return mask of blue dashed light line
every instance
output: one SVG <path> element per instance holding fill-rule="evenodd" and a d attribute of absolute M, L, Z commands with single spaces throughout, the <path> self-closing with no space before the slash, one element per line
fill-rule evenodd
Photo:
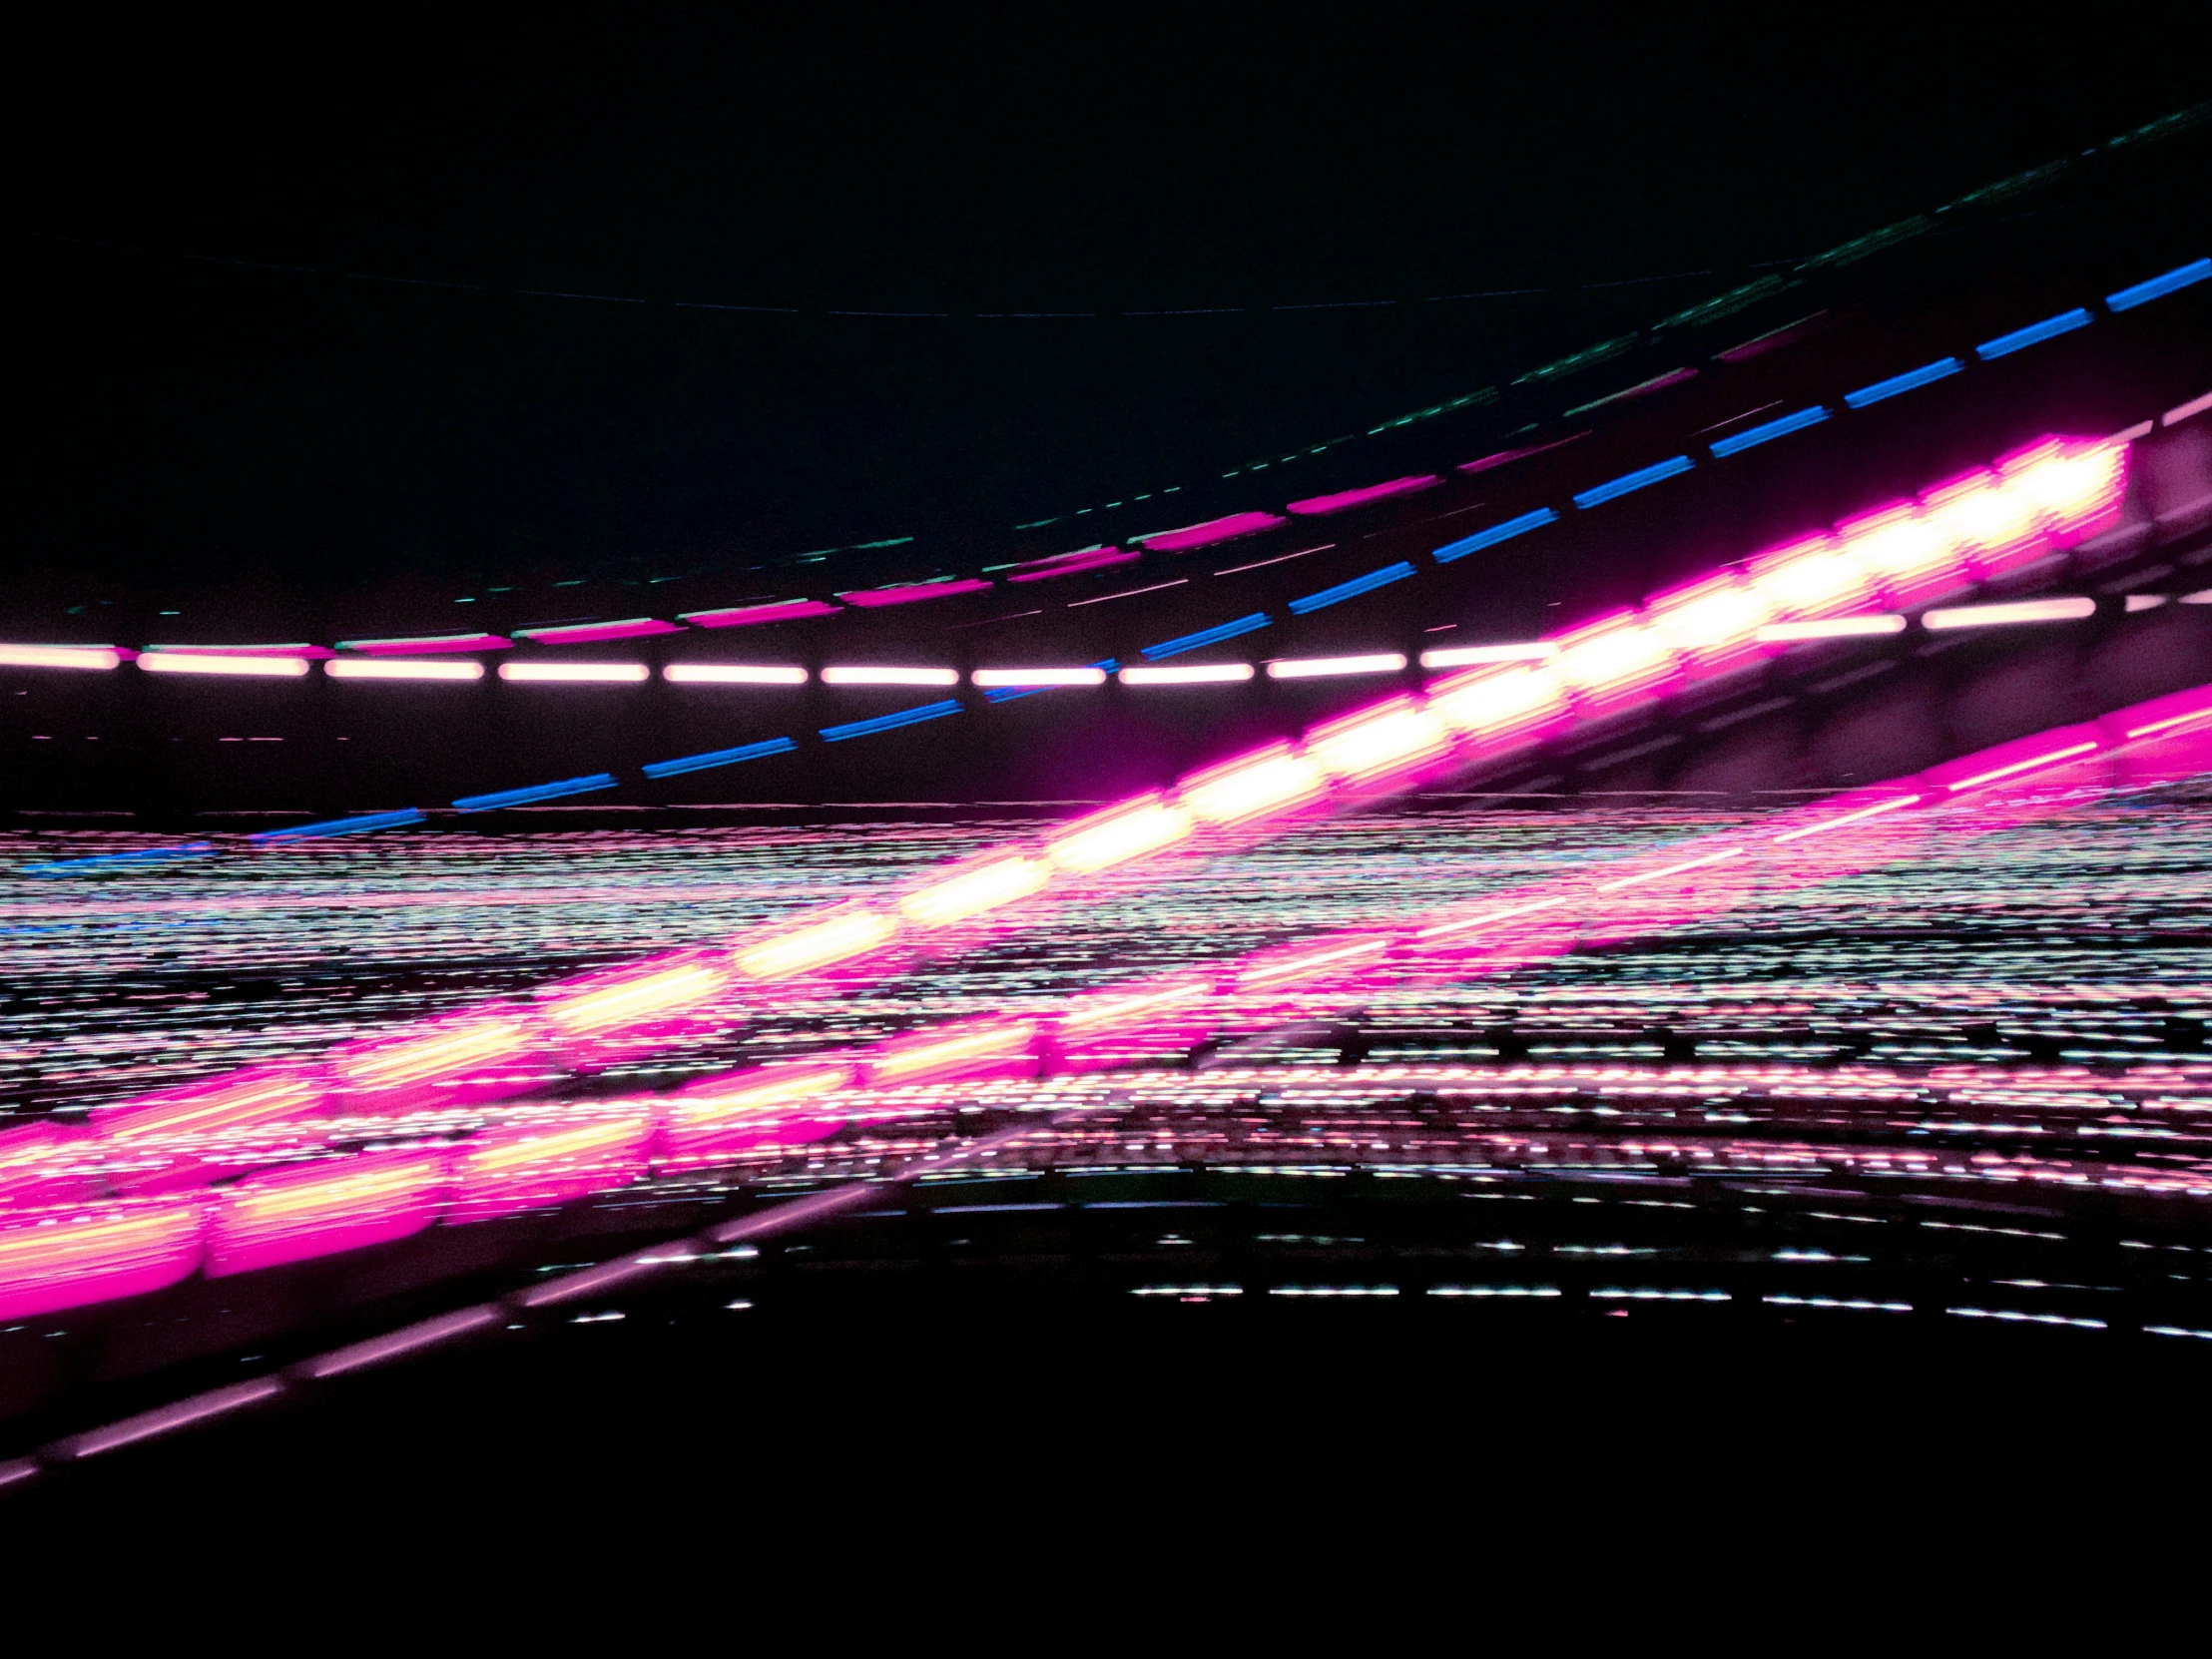
<path fill-rule="evenodd" d="M 820 729 L 820 735 L 825 742 L 833 743 L 846 741 L 960 713 L 962 706 L 957 700 L 948 699 L 869 719 Z"/>
<path fill-rule="evenodd" d="M 1148 660 L 1158 660 L 1225 641 L 1270 625 L 1272 619 L 1264 613 L 1253 613 L 1234 621 L 1212 628 L 1142 648 L 1142 653 Z"/>
<path fill-rule="evenodd" d="M 2159 276 L 2107 295 L 2105 301 L 2107 308 L 2116 314 L 2212 277 L 2212 258 L 2203 258 Z"/>
<path fill-rule="evenodd" d="M 1685 455 L 1680 455 L 1619 477 L 1574 495 L 1573 500 L 1578 508 L 1586 510 L 1693 469 L 1694 463 Z"/>
<path fill-rule="evenodd" d="M 1975 347 L 1976 353 L 1983 361 L 1990 361 L 2087 325 L 2094 319 L 2086 308 L 2077 307 L 1984 342 Z"/>
<path fill-rule="evenodd" d="M 1854 410 L 1863 409 L 1873 404 L 1945 378 L 1960 371 L 1962 365 L 1956 357 L 1945 357 L 1923 366 L 1846 393 L 1844 401 Z"/>
<path fill-rule="evenodd" d="M 1830 411 L 1820 405 L 1815 405 L 1714 442 L 1709 446 L 1715 457 L 1725 457 L 1823 422 L 1829 418 Z"/>
<path fill-rule="evenodd" d="M 610 774 L 601 773 L 527 788 L 456 799 L 451 805 L 463 814 L 501 810 L 564 797 L 616 788 L 617 780 Z"/>
<path fill-rule="evenodd" d="M 797 745 L 790 737 L 780 737 L 738 747 L 648 764 L 641 769 L 648 778 L 660 779 L 795 751 Z"/>
<path fill-rule="evenodd" d="M 1289 600 L 1289 609 L 1295 614 L 1303 616 L 1414 575 L 1414 568 L 1410 563 L 1401 561 L 1313 594 Z"/>
<path fill-rule="evenodd" d="M 1550 507 L 1542 507 L 1432 550 L 1431 557 L 1438 564 L 1447 563 L 1557 521 L 1559 515 Z"/>
<path fill-rule="evenodd" d="M 384 813 L 363 815 L 251 834 L 248 838 L 251 843 L 269 844 L 401 828 L 426 822 L 420 810 L 410 808 Z"/>

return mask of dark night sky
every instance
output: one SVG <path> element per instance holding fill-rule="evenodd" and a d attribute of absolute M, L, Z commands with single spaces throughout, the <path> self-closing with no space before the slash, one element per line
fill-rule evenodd
<path fill-rule="evenodd" d="M 763 28 L 757 12 L 431 15 L 379 9 L 321 35 L 204 22 L 124 40 L 112 19 L 26 44 L 13 63 L 19 431 L 1 612 L 30 619 L 93 592 L 331 591 L 697 567 L 896 535 L 989 550 L 1017 520 L 1225 469 L 1277 446 L 1321 439 L 1532 364 L 1739 279 L 2204 97 L 2180 9 L 2130 13 L 2125 32 L 2006 45 L 1963 27 L 1878 28 L 1840 12 L 1830 32 L 1720 38 L 1693 18 L 1635 24 L 1569 11 L 1547 26 L 1349 12 L 1326 24 L 1278 13 L 1152 28 L 815 13 L 809 28 Z M 835 316 L 835 310 L 951 312 L 948 316 Z"/>

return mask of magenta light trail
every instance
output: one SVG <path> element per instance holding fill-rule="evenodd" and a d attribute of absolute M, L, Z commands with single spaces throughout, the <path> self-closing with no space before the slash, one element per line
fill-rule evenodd
<path fill-rule="evenodd" d="M 1576 724 L 1646 706 L 1673 689 L 1761 659 L 1760 627 L 1886 597 L 1950 590 L 1974 577 L 2000 571 L 2099 529 L 2116 513 L 2125 479 L 2126 449 L 2109 441 L 2045 438 L 1931 494 L 1926 503 L 1901 502 L 1756 556 L 1745 565 L 1658 594 L 1639 610 L 1618 612 L 1554 636 L 1555 658 L 1474 669 L 1314 727 L 1292 750 L 1328 781 L 1319 795 L 1289 790 L 1272 806 L 1251 808 L 1273 784 L 1247 792 L 1242 775 L 1247 766 L 1279 781 L 1282 746 L 1272 745 L 1194 776 L 1210 793 L 1190 802 L 1173 790 L 1121 803 L 1003 854 L 1042 860 L 1053 876 L 1084 876 L 1180 846 L 1204 824 L 1235 822 L 1247 827 L 1353 790 L 1403 789 L 1441 766 L 1509 756 Z M 769 982 L 855 962 L 916 926 L 905 900 L 962 875 L 921 877 L 886 904 L 849 905 L 772 925 L 727 946 L 744 978 Z M 423 1073 L 407 1086 L 481 1073 L 487 1057 L 429 1031 L 423 1037 Z M 1121 670 L 1126 685 L 1168 685 L 1251 678 L 1250 664 Z M 1207 802 L 1239 802 L 1238 817 L 1209 819 Z M 513 1028 L 517 1053 L 530 1044 L 526 1022 Z"/>
<path fill-rule="evenodd" d="M 952 1077 L 1033 1076 L 1043 1067 L 1089 1071 L 1116 1063 L 1117 1039 L 1163 1020 L 1178 1040 L 1285 1015 L 1269 998 L 1296 990 L 1307 1003 L 1333 985 L 1364 997 L 1411 973 L 1460 977 L 1601 941 L 1617 940 L 1910 855 L 1925 834 L 1952 832 L 1940 814 L 1902 836 L 1889 825 L 1831 841 L 1826 832 L 2032 778 L 2044 794 L 1986 801 L 1967 830 L 1995 828 L 2063 803 L 2049 788 L 2125 787 L 2212 765 L 2212 685 L 2122 710 L 2096 723 L 2044 733 L 1705 839 L 1628 857 L 1610 867 L 1480 899 L 1392 927 L 1319 936 L 1111 990 L 1060 996 L 1011 1017 L 962 1020 L 843 1054 L 702 1080 L 672 1096 L 531 1110 L 454 1148 L 342 1156 L 222 1188 L 209 1211 L 191 1197 L 104 1200 L 33 1211 L 0 1232 L 0 1316 L 18 1316 L 143 1292 L 200 1270 L 219 1273 L 338 1251 L 416 1230 L 431 1209 L 450 1224 L 556 1203 L 628 1184 L 654 1167 L 658 1149 L 728 1148 L 769 1128 L 760 1114 L 802 1106 L 821 1114 L 788 1134 L 828 1134 L 839 1121 L 819 1096 Z M 435 1073 L 440 1045 L 486 1056 L 510 1051 L 518 1019 L 457 1016 L 438 1034 L 354 1046 L 351 1077 L 423 1081 Z M 163 1127 L 145 1107 L 101 1115 L 101 1133 L 73 1137 L 45 1125 L 0 1140 L 0 1170 L 18 1170 L 120 1144 L 126 1121 L 141 1135 Z M 702 951 L 689 968 L 642 975 L 552 1006 L 573 1027 L 621 1017 L 624 998 L 654 1000 L 657 978 L 728 972 Z M 192 1120 L 200 1130 L 237 1126 L 202 1088 Z M 279 1106 L 295 1096 L 274 1077 L 263 1092 Z M 2148 745 L 2129 748 L 2129 732 L 2157 733 Z M 993 865 L 970 877 L 1009 879 Z M 1795 849 L 1819 834 L 1817 851 Z"/>
<path fill-rule="evenodd" d="M 587 643 L 680 633 L 685 631 L 677 624 L 649 617 L 641 617 L 616 621 L 554 626 L 516 630 L 514 637 L 546 645 Z"/>
<path fill-rule="evenodd" d="M 1161 552 L 1187 551 L 1279 527 L 1289 521 L 1278 515 L 1262 511 L 1245 511 L 1185 527 L 1134 538 L 1149 550 Z"/>
<path fill-rule="evenodd" d="M 2197 769 L 2212 761 L 2212 686 L 2121 711 L 2099 723 L 2035 736 L 1737 830 L 1622 860 L 1635 869 L 1593 880 L 1587 872 L 1522 894 L 1487 894 L 1456 916 L 1298 941 L 1175 975 L 1169 982 L 1063 996 L 1015 1016 L 956 1021 L 843 1055 L 702 1080 L 672 1096 L 532 1111 L 461 1144 L 349 1155 L 253 1177 L 211 1195 L 95 1201 L 34 1213 L 0 1231 L 0 1317 L 23 1317 L 154 1290 L 199 1271 L 216 1275 L 342 1252 L 442 1223 L 455 1225 L 581 1198 L 777 1136 L 789 1145 L 830 1132 L 851 1114 L 829 1097 L 956 1078 L 1031 1078 L 1043 1071 L 1112 1069 L 1119 1037 L 1147 1024 L 1186 1039 L 1311 1008 L 1316 995 L 1361 995 L 1424 969 L 1459 977 L 1679 922 L 1767 894 L 1908 856 L 1920 838 L 1884 828 L 1776 862 L 1770 848 L 2026 775 L 2067 787 L 2140 783 L 2158 770 L 2160 752 L 2127 749 L 2126 731 L 2196 732 L 2167 762 Z M 1886 1083 L 1870 1072 L 1815 1081 L 1801 1068 L 1762 1066 L 1653 1078 L 1632 1067 L 1506 1068 L 1485 1080 L 1510 1094 L 1516 1079 L 1556 1087 L 1560 1075 L 1677 1091 L 1759 1078 L 1805 1092 L 1881 1093 Z M 1968 828 L 2010 821 L 2057 803 L 2049 795 L 2001 803 Z M 1524 921 L 1554 905 L 1574 910 L 1570 925 Z M 2039 1085 L 2006 1073 L 1993 1086 L 2013 1090 Z M 1923 833 L 1949 832 L 1939 816 L 1921 820 Z M 2094 775 L 2063 769 L 2095 754 Z M 1741 866 L 1730 881 L 1710 879 L 1722 865 Z M 1469 957 L 1467 933 L 1483 934 Z"/>
<path fill-rule="evenodd" d="M 691 613 L 680 613 L 678 620 L 698 628 L 718 628 L 750 626 L 821 616 L 838 614 L 843 607 L 811 599 L 717 609 Z"/>
<path fill-rule="evenodd" d="M 502 636 L 480 632 L 467 634 L 379 639 L 342 640 L 337 643 L 337 650 L 367 656 L 406 656 L 504 650 L 511 649 L 511 641 Z"/>
<path fill-rule="evenodd" d="M 904 605 L 959 595 L 989 591 L 995 585 L 979 578 L 943 582 L 914 584 L 878 589 L 843 592 L 835 596 L 848 605 L 863 608 L 878 608 Z"/>
<path fill-rule="evenodd" d="M 1403 477 L 1377 484 L 1291 502 L 1285 510 L 1300 516 L 1325 516 L 1375 502 L 1434 487 L 1442 481 L 1433 473 Z"/>

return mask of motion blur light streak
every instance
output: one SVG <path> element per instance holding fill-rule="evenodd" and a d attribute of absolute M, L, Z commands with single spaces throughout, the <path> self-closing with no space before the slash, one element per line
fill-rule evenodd
<path fill-rule="evenodd" d="M 955 670 L 934 668 L 876 666 L 830 666 L 821 671 L 822 684 L 835 686 L 926 686 L 945 687 L 957 685 L 959 677 Z"/>
<path fill-rule="evenodd" d="M 870 950 L 889 939 L 896 929 L 896 922 L 885 914 L 866 912 L 836 917 L 742 951 L 736 959 L 745 973 L 758 980 L 779 978 L 821 967 Z"/>
<path fill-rule="evenodd" d="M 641 683 L 650 678 L 650 669 L 643 663 L 576 663 L 508 662 L 500 664 L 498 672 L 502 680 L 533 683 Z"/>
<path fill-rule="evenodd" d="M 1134 686 L 1156 686 L 1245 682 L 1255 677 L 1252 665 L 1245 663 L 1193 665 L 1172 668 L 1135 666 L 1118 670 L 1118 677 L 1123 684 Z"/>
<path fill-rule="evenodd" d="M 980 688 L 1072 686 L 1095 686 L 1105 684 L 1105 670 L 1095 667 L 1006 669 L 977 669 L 970 675 L 971 683 Z"/>
<path fill-rule="evenodd" d="M 323 674 L 333 679 L 412 681 L 477 681 L 483 677 L 483 664 L 473 661 L 413 661 L 395 658 L 382 658 L 361 660 L 340 658 L 323 662 Z"/>
<path fill-rule="evenodd" d="M 298 678 L 308 674 L 309 664 L 303 657 L 268 657 L 215 655 L 177 651 L 147 652 L 137 658 L 137 667 L 153 673 L 277 678 Z"/>
<path fill-rule="evenodd" d="M 2062 598 L 1934 610 L 1924 613 L 1922 621 L 1926 628 L 1936 632 L 1970 628 L 2081 619 L 2094 615 L 2096 608 L 2095 600 L 2085 597 Z"/>
<path fill-rule="evenodd" d="M 0 645 L 0 666 L 53 668 L 102 671 L 115 669 L 127 654 L 113 646 L 73 646 Z"/>
<path fill-rule="evenodd" d="M 803 685 L 810 679 L 804 666 L 759 666 L 727 664 L 676 663 L 663 667 L 663 678 L 668 682 L 682 684 Z"/>
<path fill-rule="evenodd" d="M 1758 637 L 1762 643 L 1791 643 L 1826 639 L 1882 636 L 1905 631 L 1909 620 L 1903 616 L 1885 613 L 1869 615 L 1800 622 L 1770 623 L 1759 628 Z"/>
<path fill-rule="evenodd" d="M 1378 653 L 1354 656 L 1308 659 L 1282 659 L 1267 664 L 1268 677 L 1279 680 L 1338 677 L 1400 672 L 1406 667 L 1406 659 L 1398 653 Z"/>

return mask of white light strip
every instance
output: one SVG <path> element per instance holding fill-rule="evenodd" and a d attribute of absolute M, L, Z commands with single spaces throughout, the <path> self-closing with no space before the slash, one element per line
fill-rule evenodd
<path fill-rule="evenodd" d="M 1908 621 L 1903 615 L 1873 614 L 1827 619 L 1768 624 L 1760 628 L 1757 638 L 1760 643 L 1786 643 L 1814 640 L 1896 634 L 1905 630 Z"/>
<path fill-rule="evenodd" d="M 308 662 L 302 658 L 231 656 L 170 652 L 147 653 L 138 659 L 139 668 L 152 672 L 236 676 L 278 677 L 300 677 L 308 673 Z"/>
<path fill-rule="evenodd" d="M 640 683 L 649 677 L 648 666 L 638 663 L 557 663 L 509 662 L 500 665 L 498 672 L 500 679 L 517 682 L 600 683 Z"/>
<path fill-rule="evenodd" d="M 1917 805 L 1923 798 L 1917 794 L 1896 798 L 1844 815 L 1775 834 L 1771 839 L 1778 843 L 1792 841 L 1828 831 Z"/>
<path fill-rule="evenodd" d="M 1278 660 L 1267 664 L 1270 679 L 1282 680 L 1348 676 L 1399 672 L 1406 666 L 1406 660 L 1401 654 L 1383 653 L 1331 658 Z"/>
<path fill-rule="evenodd" d="M 804 685 L 809 677 L 805 667 L 755 665 L 686 663 L 666 665 L 662 671 L 664 680 L 673 683 L 768 685 Z"/>
<path fill-rule="evenodd" d="M 1941 609 L 1924 613 L 1923 625 L 1931 631 L 1947 631 L 1982 627 L 2081 619 L 2094 615 L 2096 600 L 2087 596 Z"/>
<path fill-rule="evenodd" d="M 2166 411 L 2162 418 L 2162 424 L 2170 427 L 2212 408 L 2212 391 Z"/>
<path fill-rule="evenodd" d="M 1105 671 L 1094 667 L 1072 668 L 1002 669 L 977 669 L 970 675 L 971 683 L 980 688 L 1070 686 L 1095 686 L 1105 683 Z"/>
<path fill-rule="evenodd" d="M 1558 648 L 1550 642 L 1529 643 L 1435 649 L 1423 652 L 1419 659 L 1424 669 L 1440 669 L 1488 663 L 1528 661 L 1547 661 L 1556 656 Z"/>
<path fill-rule="evenodd" d="M 84 670 L 113 670 L 121 660 L 120 652 L 111 647 L 70 647 L 15 645 L 0 645 L 0 666 L 58 668 Z"/>
<path fill-rule="evenodd" d="M 381 658 L 377 659 L 335 659 L 324 662 L 323 672 L 329 678 L 404 681 L 476 681 L 482 678 L 483 665 L 474 659 L 425 659 Z"/>
<path fill-rule="evenodd" d="M 958 673 L 950 669 L 866 666 L 832 666 L 822 669 L 821 678 L 824 685 L 868 685 L 948 687 L 958 684 Z"/>
<path fill-rule="evenodd" d="M 2161 608 L 2170 603 L 2170 596 L 2160 595 L 2130 594 L 2125 599 L 2125 611 L 2130 614 Z"/>
<path fill-rule="evenodd" d="M 1177 667 L 1133 667 L 1119 670 L 1119 678 L 1124 684 L 1134 686 L 1153 686 L 1199 684 L 1249 681 L 1255 675 L 1251 664 L 1218 664 Z"/>
<path fill-rule="evenodd" d="M 1951 792 L 1959 792 L 2023 772 L 2090 753 L 2098 748 L 2096 741 L 2087 741 L 1982 773 L 1947 785 L 1946 789 Z"/>

